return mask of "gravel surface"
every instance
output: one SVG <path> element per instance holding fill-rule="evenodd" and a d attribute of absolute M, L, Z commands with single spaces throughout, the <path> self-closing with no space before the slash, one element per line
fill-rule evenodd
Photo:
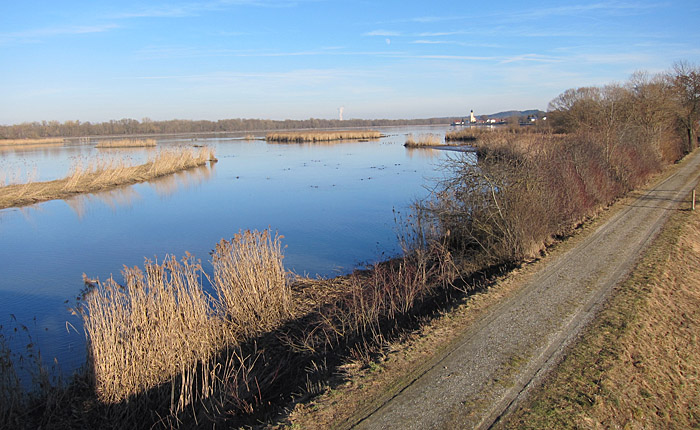
<path fill-rule="evenodd" d="M 633 200 L 574 248 L 550 262 L 517 293 L 496 306 L 456 340 L 440 358 L 387 402 L 377 405 L 368 416 L 356 417 L 354 429 L 413 429 L 488 428 L 502 415 L 513 408 L 560 358 L 565 348 L 594 316 L 598 308 L 615 285 L 626 278 L 646 245 L 652 240 L 671 212 L 678 209 L 683 202 L 687 207 L 689 193 L 697 185 L 700 174 L 700 151 L 684 160 L 676 173 Z"/>

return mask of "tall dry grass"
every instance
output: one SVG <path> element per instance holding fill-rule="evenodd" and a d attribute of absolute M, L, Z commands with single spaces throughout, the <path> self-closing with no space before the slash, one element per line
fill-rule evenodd
<path fill-rule="evenodd" d="M 455 131 L 447 132 L 445 136 L 445 141 L 452 141 L 471 142 L 475 141 L 486 132 L 480 128 L 469 128 L 465 128 Z"/>
<path fill-rule="evenodd" d="M 205 147 L 201 148 L 181 148 L 169 150 L 162 150 L 152 156 L 148 162 L 142 165 L 132 166 L 120 159 L 92 159 L 89 164 L 77 163 L 71 168 L 71 173 L 65 178 L 53 181 L 43 182 L 30 182 L 23 184 L 13 184 L 0 187 L 0 208 L 19 206 L 50 200 L 64 198 L 77 194 L 101 191 L 124 185 L 147 181 L 183 170 L 204 165 L 208 162 L 216 160 L 212 149 Z"/>
<path fill-rule="evenodd" d="M 231 241 L 223 240 L 218 243 L 212 255 L 212 261 L 214 268 L 214 285 L 219 297 L 220 309 L 228 323 L 232 325 L 232 330 L 244 336 L 249 337 L 274 328 L 291 315 L 292 303 L 291 290 L 288 284 L 282 260 L 281 236 L 272 237 L 268 230 L 261 233 L 246 231 L 236 234 Z"/>
<path fill-rule="evenodd" d="M 414 134 L 408 134 L 404 146 L 409 147 L 426 147 L 442 145 L 444 143 L 442 138 L 435 134 L 422 134 L 416 137 Z"/>
<path fill-rule="evenodd" d="M 297 143 L 304 142 L 323 142 L 339 140 L 351 140 L 374 139 L 378 139 L 382 137 L 381 132 L 369 130 L 354 131 L 330 131 L 308 132 L 282 132 L 268 133 L 265 139 L 269 142 Z"/>
<path fill-rule="evenodd" d="M 96 148 L 122 148 L 145 147 L 156 147 L 157 143 L 155 139 L 121 139 L 117 140 L 112 140 L 100 141 L 96 146 Z"/>
<path fill-rule="evenodd" d="M 35 139 L 0 139 L 0 146 L 7 145 L 15 145 L 19 146 L 24 145 L 34 145 L 55 144 L 64 142 L 64 138 L 37 138 Z"/>
<path fill-rule="evenodd" d="M 250 407 L 239 393 L 252 391 L 247 375 L 255 362 L 248 357 L 242 357 L 236 353 L 236 346 L 263 330 L 271 330 L 290 318 L 291 294 L 282 265 L 282 252 L 279 235 L 272 236 L 269 231 L 246 231 L 238 234 L 230 241 L 222 241 L 217 246 L 212 259 L 214 269 L 213 288 L 218 293 L 218 299 L 204 290 L 204 280 L 210 280 L 199 262 L 190 253 L 179 261 L 169 255 L 161 264 L 147 260 L 143 268 L 123 268 L 124 285 L 120 285 L 111 278 L 104 282 L 86 280 L 87 289 L 78 311 L 83 318 L 89 351 L 89 362 L 98 399 L 107 403 L 117 403 L 153 390 L 170 398 L 170 414 L 177 414 L 196 402 L 215 398 L 218 404 L 236 404 L 244 408 Z"/>

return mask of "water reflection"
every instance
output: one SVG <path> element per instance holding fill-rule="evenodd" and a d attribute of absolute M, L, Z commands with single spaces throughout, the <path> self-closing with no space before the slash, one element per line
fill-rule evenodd
<path fill-rule="evenodd" d="M 428 160 L 432 160 L 439 156 L 438 150 L 430 147 L 406 147 L 406 153 L 410 159 L 416 157 Z"/>
<path fill-rule="evenodd" d="M 208 165 L 202 166 L 179 172 L 175 174 L 156 179 L 148 182 L 155 190 L 158 195 L 162 197 L 170 196 L 181 190 L 189 189 L 211 179 L 215 172 L 216 163 L 211 163 Z"/>
<path fill-rule="evenodd" d="M 83 220 L 90 207 L 93 206 L 95 201 L 99 201 L 105 204 L 114 210 L 120 207 L 131 207 L 135 201 L 142 197 L 135 191 L 133 187 L 128 186 L 97 193 L 80 195 L 64 200 L 77 216 L 79 220 Z"/>
<path fill-rule="evenodd" d="M 97 201 L 101 202 L 108 206 L 113 210 L 131 207 L 136 202 L 143 198 L 135 188 L 131 186 L 126 186 L 95 193 L 83 194 L 64 200 L 81 221 L 91 206 Z M 211 164 L 190 169 L 149 181 L 144 183 L 153 188 L 159 197 L 166 197 L 171 196 L 180 191 L 200 185 L 204 182 L 210 180 L 214 174 L 215 164 Z"/>

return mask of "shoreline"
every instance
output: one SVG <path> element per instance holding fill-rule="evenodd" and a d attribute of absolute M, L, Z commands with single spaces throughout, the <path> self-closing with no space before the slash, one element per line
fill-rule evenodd
<path fill-rule="evenodd" d="M 200 150 L 180 151 L 162 151 L 152 160 L 146 163 L 134 166 L 127 166 L 111 164 L 84 169 L 79 166 L 65 178 L 51 181 L 7 185 L 0 188 L 0 210 L 15 207 L 21 207 L 52 200 L 64 199 L 80 194 L 99 192 L 143 182 L 151 180 L 185 170 L 216 162 L 213 152 L 208 148 L 197 148 Z"/>

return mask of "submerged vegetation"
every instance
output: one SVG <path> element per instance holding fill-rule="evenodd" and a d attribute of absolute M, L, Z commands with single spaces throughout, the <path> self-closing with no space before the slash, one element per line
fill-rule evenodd
<path fill-rule="evenodd" d="M 446 178 L 437 183 L 431 198 L 416 203 L 413 212 L 402 221 L 402 254 L 394 259 L 330 280 L 291 279 L 282 266 L 281 237 L 265 232 L 243 232 L 215 246 L 211 259 L 213 274 L 203 270 L 201 263 L 189 254 L 179 261 L 169 256 L 161 263 L 146 261 L 143 268 L 125 268 L 123 285 L 112 279 L 102 283 L 86 279 L 88 288 L 77 310 L 83 316 L 88 345 L 87 368 L 67 387 L 44 388 L 33 401 L 49 412 L 31 413 L 27 401 L 2 410 L 0 425 L 35 427 L 46 422 L 47 413 L 64 427 L 193 427 L 197 425 L 248 426 L 284 420 L 285 409 L 293 402 L 303 401 L 338 382 L 341 365 L 351 361 L 370 366 L 387 344 L 420 327 L 421 322 L 449 309 L 452 304 L 482 287 L 486 278 L 541 253 L 549 243 L 572 233 L 575 227 L 697 146 L 698 102 L 689 109 L 688 78 L 700 90 L 698 69 L 676 68 L 672 73 L 651 77 L 636 74 L 628 84 L 567 91 L 552 102 L 548 115 L 553 128 L 536 133 L 490 132 L 478 135 L 477 154 L 457 154 L 445 163 Z M 19 390 L 10 380 L 0 379 L 0 392 Z M 63 393 L 60 408 L 53 408 L 51 391 Z"/>
<path fill-rule="evenodd" d="M 359 140 L 378 139 L 382 137 L 381 132 L 369 130 L 362 130 L 354 131 L 324 131 L 314 132 L 310 131 L 304 132 L 286 132 L 268 133 L 265 139 L 269 142 L 295 143 L 310 142 L 325 142 L 343 140 Z"/>
<path fill-rule="evenodd" d="M 187 169 L 204 165 L 208 162 L 215 161 L 214 152 L 209 148 L 179 148 L 171 150 L 162 150 L 152 156 L 148 162 L 144 164 L 133 166 L 122 160 L 100 159 L 91 160 L 86 166 L 79 162 L 73 166 L 69 175 L 62 179 L 44 182 L 11 183 L 0 187 L 0 209 L 9 207 L 26 205 L 44 201 L 69 197 L 76 194 L 101 191 L 124 185 L 128 185 L 153 179 Z"/>
<path fill-rule="evenodd" d="M 116 148 L 149 147 L 153 147 L 157 146 L 156 139 L 117 139 L 119 140 L 100 141 L 96 146 L 96 148 Z"/>

